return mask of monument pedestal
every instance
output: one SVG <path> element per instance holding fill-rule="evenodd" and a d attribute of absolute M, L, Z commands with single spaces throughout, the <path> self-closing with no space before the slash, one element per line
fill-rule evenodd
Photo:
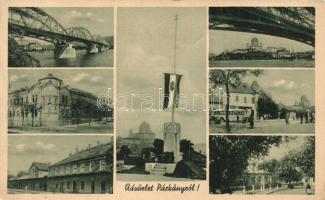
<path fill-rule="evenodd" d="M 180 145 L 180 139 L 181 125 L 178 123 L 168 122 L 164 124 L 164 152 L 173 152 L 174 154 L 174 162 L 176 163 L 181 160 Z"/>

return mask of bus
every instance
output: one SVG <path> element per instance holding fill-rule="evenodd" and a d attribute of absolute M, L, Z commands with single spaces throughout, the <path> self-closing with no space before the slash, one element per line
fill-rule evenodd
<path fill-rule="evenodd" d="M 244 109 L 230 109 L 229 112 L 229 121 L 238 122 L 247 122 L 249 117 Z M 210 110 L 209 115 L 209 122 L 211 125 L 218 124 L 219 124 L 226 121 L 226 110 Z"/>

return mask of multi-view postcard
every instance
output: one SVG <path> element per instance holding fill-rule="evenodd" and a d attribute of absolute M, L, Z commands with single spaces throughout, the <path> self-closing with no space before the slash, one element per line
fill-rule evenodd
<path fill-rule="evenodd" d="M 114 47 L 114 8 L 95 8 L 89 7 L 80 8 L 60 7 L 47 7 L 43 8 L 35 7 L 9 7 L 8 12 L 8 66 L 11 67 L 113 67 Z"/>
<path fill-rule="evenodd" d="M 315 8 L 311 7 L 209 7 L 209 66 L 212 67 L 315 67 Z"/>

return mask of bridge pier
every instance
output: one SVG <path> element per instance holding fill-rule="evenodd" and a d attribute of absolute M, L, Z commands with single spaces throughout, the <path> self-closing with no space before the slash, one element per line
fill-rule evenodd
<path fill-rule="evenodd" d="M 54 54 L 54 58 L 57 59 L 67 59 L 76 58 L 76 51 L 72 44 L 68 43 L 69 44 L 59 45 L 55 45 Z"/>
<path fill-rule="evenodd" d="M 97 45 L 96 44 L 92 44 L 88 46 L 87 51 L 88 54 L 95 54 L 99 52 L 99 49 Z"/>

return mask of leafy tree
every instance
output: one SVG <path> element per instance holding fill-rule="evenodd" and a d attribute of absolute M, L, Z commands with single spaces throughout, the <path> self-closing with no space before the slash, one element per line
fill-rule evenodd
<path fill-rule="evenodd" d="M 153 143 L 154 151 L 157 157 L 159 157 L 163 154 L 164 150 L 164 141 L 160 139 L 155 139 Z"/>
<path fill-rule="evenodd" d="M 244 79 L 247 75 L 251 74 L 255 76 L 259 76 L 259 75 L 264 72 L 260 70 L 211 70 L 209 75 L 209 79 L 212 84 L 216 87 L 217 86 L 225 86 L 227 98 L 226 107 L 226 132 L 231 132 L 229 117 L 230 101 L 230 87 L 234 87 L 235 88 L 242 84 Z"/>
<path fill-rule="evenodd" d="M 209 184 L 211 193 L 215 193 L 216 189 L 220 189 L 222 193 L 226 192 L 230 190 L 228 186 L 234 182 L 242 175 L 244 171 L 247 167 L 249 163 L 248 162 L 250 158 L 262 156 L 267 155 L 270 148 L 274 145 L 278 145 L 282 140 L 282 136 L 260 136 L 256 137 L 246 136 L 211 136 L 209 140 L 210 153 L 209 158 L 210 156 L 210 180 Z"/>
<path fill-rule="evenodd" d="M 155 149 L 152 147 L 145 147 L 147 148 L 143 148 L 141 152 L 141 154 L 144 160 L 148 162 L 149 162 L 153 161 L 151 159 L 151 154 L 155 152 Z"/>
<path fill-rule="evenodd" d="M 310 177 L 315 177 L 315 137 L 308 137 L 304 145 L 300 154 L 300 158 L 298 160 L 298 166 L 302 169 L 304 174 Z"/>
<path fill-rule="evenodd" d="M 189 140 L 184 139 L 180 141 L 180 152 L 184 153 L 183 154 L 183 160 L 192 160 L 192 155 L 194 150 L 193 146 L 194 144 Z"/>
<path fill-rule="evenodd" d="M 268 160 L 263 162 L 258 165 L 258 168 L 263 170 L 269 173 L 273 173 L 277 172 L 279 167 L 280 167 L 280 163 L 279 161 L 275 159 L 270 159 L 272 160 Z"/>
<path fill-rule="evenodd" d="M 297 181 L 301 180 L 302 176 L 302 172 L 298 171 L 297 163 L 297 159 L 299 159 L 299 153 L 294 151 L 290 151 L 287 155 L 282 158 L 280 162 L 281 162 L 280 171 L 279 177 L 289 184 L 290 185 L 292 181 Z"/>
<path fill-rule="evenodd" d="M 117 154 L 117 156 L 119 160 L 123 160 L 128 157 L 128 156 L 131 152 L 131 151 L 127 145 L 122 145 L 119 150 Z"/>

